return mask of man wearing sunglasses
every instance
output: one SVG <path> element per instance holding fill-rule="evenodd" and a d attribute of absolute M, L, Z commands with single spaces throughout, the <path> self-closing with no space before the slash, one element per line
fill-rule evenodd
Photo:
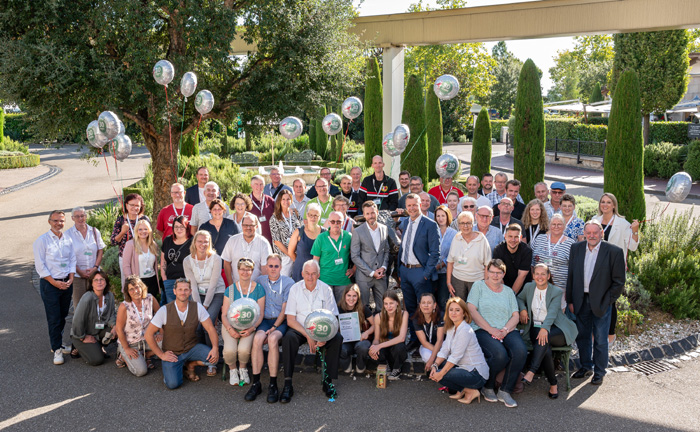
<path fill-rule="evenodd" d="M 545 209 L 550 219 L 555 213 L 562 214 L 561 205 L 563 196 L 566 192 L 566 185 L 562 182 L 552 182 L 550 189 L 550 200 L 544 203 Z"/>
<path fill-rule="evenodd" d="M 355 266 L 349 267 L 350 262 L 351 244 L 352 234 L 342 229 L 342 224 L 344 221 L 344 214 L 335 211 L 330 213 L 328 221 L 330 225 L 330 230 L 319 234 L 314 243 L 311 250 L 311 254 L 315 260 L 319 263 L 320 269 L 320 280 L 329 285 L 333 291 L 337 302 L 339 301 L 345 288 L 351 284 L 350 278 L 355 274 Z"/>

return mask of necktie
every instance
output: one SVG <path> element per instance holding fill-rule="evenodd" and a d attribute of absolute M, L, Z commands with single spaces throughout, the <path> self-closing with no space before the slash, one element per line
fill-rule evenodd
<path fill-rule="evenodd" d="M 409 251 L 409 247 L 413 246 L 412 245 L 412 235 L 413 221 L 409 219 L 409 226 L 407 231 L 406 238 L 404 245 L 404 249 L 403 260 L 404 264 L 408 264 Z"/>

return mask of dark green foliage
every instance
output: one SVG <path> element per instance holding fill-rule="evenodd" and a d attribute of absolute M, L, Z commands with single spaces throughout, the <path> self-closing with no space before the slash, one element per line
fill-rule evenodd
<path fill-rule="evenodd" d="M 524 64 L 520 74 L 516 100 L 516 116 L 514 128 L 514 177 L 522 182 L 521 192 L 523 199 L 527 202 L 534 198 L 534 184 L 544 180 L 545 156 L 545 127 L 539 74 L 537 68 L 532 60 L 528 59 Z"/>
<path fill-rule="evenodd" d="M 1 144 L 4 140 L 4 133 L 5 115 L 4 110 L 1 105 L 1 100 L 0 102 L 0 142 Z"/>
<path fill-rule="evenodd" d="M 650 143 L 667 142 L 678 144 L 688 144 L 690 140 L 687 135 L 689 122 L 651 122 L 650 127 Z"/>
<path fill-rule="evenodd" d="M 605 156 L 604 177 L 604 190 L 613 194 L 617 197 L 620 214 L 625 215 L 628 220 L 636 219 L 643 220 L 646 215 L 646 206 L 644 194 L 644 176 L 643 172 L 644 158 L 644 149 L 642 141 L 640 97 L 637 73 L 633 71 L 627 71 L 622 74 L 617 84 L 616 92 L 611 109 Z"/>
<path fill-rule="evenodd" d="M 181 145 L 180 152 L 181 156 L 192 156 L 199 155 L 199 148 L 198 141 L 200 140 L 195 140 L 194 133 L 190 133 L 185 136 Z M 202 136 L 201 132 L 199 135 Z"/>
<path fill-rule="evenodd" d="M 428 145 L 428 162 L 429 178 L 434 179 L 439 177 L 435 169 L 435 164 L 437 160 L 443 153 L 443 133 L 442 116 L 440 102 L 435 93 L 431 88 L 427 92 L 425 104 L 426 122 L 426 130 Z"/>
<path fill-rule="evenodd" d="M 30 141 L 34 138 L 34 134 L 29 129 L 29 121 L 27 115 L 23 113 L 17 114 L 5 114 L 4 133 L 7 137 L 17 141 L 24 142 Z"/>
<path fill-rule="evenodd" d="M 547 139 L 552 139 L 556 138 L 561 139 L 571 139 L 571 131 L 574 125 L 578 124 L 579 120 L 575 118 L 550 118 L 545 118 L 546 136 Z M 513 131 L 509 132 L 513 134 Z"/>
<path fill-rule="evenodd" d="M 409 171 L 412 176 L 420 176 L 423 180 L 423 184 L 428 184 L 428 155 L 427 140 L 425 126 L 425 115 L 422 84 L 420 79 L 415 75 L 411 75 L 408 81 L 405 91 L 402 118 L 402 123 L 408 125 L 410 132 L 410 140 L 405 151 L 401 154 L 401 169 Z"/>
<path fill-rule="evenodd" d="M 317 153 L 325 160 L 327 160 L 328 148 L 328 135 L 324 131 L 322 125 L 323 119 L 327 113 L 325 106 L 320 106 L 317 111 L 316 124 L 316 145 Z"/>
<path fill-rule="evenodd" d="M 508 126 L 508 120 L 490 120 L 491 136 L 491 138 L 495 139 L 498 142 L 502 141 L 501 140 L 501 128 L 504 127 Z"/>
<path fill-rule="evenodd" d="M 343 127 L 340 133 L 336 135 L 336 149 L 335 160 L 338 162 L 343 162 L 343 158 L 344 148 L 343 149 L 344 140 L 349 137 L 349 130 L 346 136 L 346 130 L 348 129 L 349 125 L 346 118 L 342 114 L 342 104 L 338 106 L 338 112 L 341 117 L 343 121 Z"/>
<path fill-rule="evenodd" d="M 318 154 L 317 148 L 316 145 L 316 120 L 317 119 L 313 118 L 309 120 L 309 130 L 308 134 L 309 138 L 309 144 L 308 148 L 312 150 L 317 154 Z"/>
<path fill-rule="evenodd" d="M 688 145 L 675 145 L 672 143 L 662 142 L 645 146 L 644 151 L 644 175 L 650 177 L 658 177 L 668 179 L 675 173 L 683 170 L 683 165 L 688 154 Z"/>
<path fill-rule="evenodd" d="M 685 162 L 683 167 L 684 171 L 688 173 L 691 177 L 694 182 L 700 180 L 700 140 L 695 140 L 689 144 L 686 162 Z"/>
<path fill-rule="evenodd" d="M 364 120 L 365 158 L 365 166 L 370 168 L 373 155 L 382 155 L 383 151 L 382 146 L 383 136 L 382 132 L 383 112 L 383 93 L 381 76 L 378 63 L 376 57 L 370 57 L 367 62 L 367 77 L 365 89 L 364 104 L 363 110 Z"/>
<path fill-rule="evenodd" d="M 587 102 L 591 103 L 600 102 L 604 100 L 604 98 L 601 92 L 601 88 L 600 83 L 596 83 L 593 88 L 589 97 L 589 101 Z"/>
<path fill-rule="evenodd" d="M 607 126 L 609 121 L 609 117 L 589 117 L 588 122 L 588 124 L 593 125 L 603 125 Z"/>
<path fill-rule="evenodd" d="M 482 108 L 477 118 L 474 132 L 474 136 L 471 156 L 470 175 L 476 175 L 480 180 L 485 173 L 491 172 L 491 156 L 492 152 L 491 133 L 491 125 L 489 121 L 489 116 L 486 108 Z"/>
<path fill-rule="evenodd" d="M 575 140 L 598 142 L 604 142 L 607 136 L 608 126 L 600 125 L 592 125 L 580 123 L 572 126 L 570 133 L 570 139 Z"/>
<path fill-rule="evenodd" d="M 9 169 L 18 168 L 31 167 L 39 165 L 40 161 L 40 156 L 36 154 L 25 154 L 17 153 L 17 154 L 5 156 L 0 154 L 0 169 Z"/>
<path fill-rule="evenodd" d="M 580 195 L 574 195 L 576 202 L 576 213 L 581 220 L 587 221 L 597 214 L 598 206 L 598 201 L 586 196 Z"/>

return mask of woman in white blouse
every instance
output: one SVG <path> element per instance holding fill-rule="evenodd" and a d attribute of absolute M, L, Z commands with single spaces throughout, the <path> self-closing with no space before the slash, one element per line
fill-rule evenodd
<path fill-rule="evenodd" d="M 475 397 L 480 403 L 480 391 L 489 375 L 489 369 L 473 329 L 469 324 L 471 319 L 466 303 L 460 297 L 452 297 L 447 302 L 444 320 L 446 337 L 432 367 L 430 378 L 458 393 L 449 397 L 457 400 L 462 403 L 470 404 Z"/>
<path fill-rule="evenodd" d="M 465 300 L 474 282 L 484 279 L 485 269 L 490 260 L 492 255 L 490 246 L 485 236 L 480 231 L 473 231 L 474 215 L 470 212 L 461 212 L 457 218 L 460 230 L 460 234 L 454 236 L 447 259 L 447 286 L 451 296 L 456 296 Z"/>
<path fill-rule="evenodd" d="M 128 241 L 124 247 L 123 258 L 123 269 L 125 276 L 135 275 L 139 276 L 148 289 L 148 293 L 160 299 L 160 291 L 157 264 L 160 253 L 158 246 L 155 241 L 151 224 L 146 220 L 140 219 L 135 226 L 136 238 Z M 122 287 L 122 292 L 124 291 L 124 287 Z"/>

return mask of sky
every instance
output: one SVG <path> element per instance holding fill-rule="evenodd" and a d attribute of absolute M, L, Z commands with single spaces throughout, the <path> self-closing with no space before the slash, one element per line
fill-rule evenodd
<path fill-rule="evenodd" d="M 555 65 L 553 58 L 557 55 L 557 51 L 562 51 L 573 47 L 573 38 L 569 37 L 556 38 L 506 41 L 507 49 L 522 61 L 531 58 L 543 72 L 543 77 L 541 82 L 544 95 L 550 89 L 552 83 L 549 73 L 549 68 Z M 412 3 L 417 3 L 417 0 L 366 0 L 362 1 L 354 0 L 355 5 L 359 5 L 359 12 L 361 16 L 379 15 L 406 12 Z M 468 0 L 467 7 L 487 6 L 508 3 L 517 3 L 535 0 Z M 484 44 L 489 52 L 496 42 L 489 42 Z M 428 0 L 423 3 L 435 7 L 436 3 L 434 0 Z"/>

